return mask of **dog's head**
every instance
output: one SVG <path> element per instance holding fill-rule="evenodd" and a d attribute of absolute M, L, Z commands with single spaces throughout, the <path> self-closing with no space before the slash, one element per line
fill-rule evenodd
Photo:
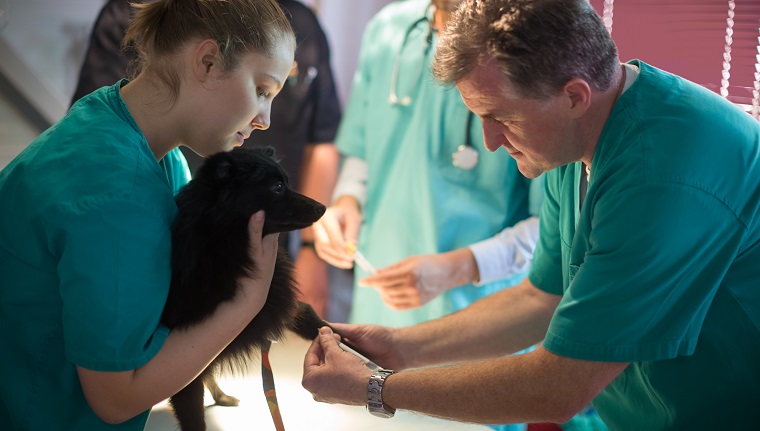
<path fill-rule="evenodd" d="M 191 196 L 201 194 L 207 197 L 199 201 L 211 205 L 206 210 L 223 218 L 243 218 L 247 220 L 254 212 L 264 209 L 266 216 L 263 234 L 296 230 L 310 226 L 324 214 L 326 206 L 297 192 L 289 186 L 286 174 L 275 158 L 275 150 L 270 147 L 245 148 L 239 147 L 227 152 L 221 152 L 210 156 L 197 172 L 192 181 L 185 187 L 195 190 L 184 193 L 181 191 L 177 198 L 178 205 L 182 208 L 184 195 Z M 193 206 L 198 200 L 186 203 Z"/>

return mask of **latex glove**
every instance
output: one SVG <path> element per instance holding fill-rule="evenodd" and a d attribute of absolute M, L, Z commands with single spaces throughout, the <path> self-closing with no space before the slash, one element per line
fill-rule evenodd
<path fill-rule="evenodd" d="M 325 213 L 313 226 L 315 241 L 315 248 L 319 257 L 335 267 L 349 269 L 353 267 L 353 255 L 347 250 L 347 244 L 356 244 L 357 234 L 362 221 L 362 215 L 355 197 L 349 196 L 342 196 L 332 206 L 328 207 Z"/>
<path fill-rule="evenodd" d="M 359 280 L 359 286 L 372 287 L 378 290 L 384 303 L 393 309 L 404 310 L 419 307 L 425 304 L 442 293 L 455 287 L 473 282 L 478 279 L 478 271 L 475 259 L 469 248 L 464 248 L 445 253 L 413 256 L 404 259 L 392 265 L 378 270 L 377 274 L 366 277 Z"/>

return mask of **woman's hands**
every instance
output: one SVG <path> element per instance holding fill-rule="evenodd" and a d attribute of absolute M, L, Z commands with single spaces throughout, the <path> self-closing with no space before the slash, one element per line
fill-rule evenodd
<path fill-rule="evenodd" d="M 263 209 L 250 217 L 248 226 L 249 248 L 249 254 L 250 258 L 255 264 L 255 271 L 249 271 L 247 277 L 240 280 L 241 290 L 246 297 L 252 300 L 258 306 L 251 318 L 261 310 L 267 298 L 273 275 L 275 263 L 277 258 L 279 233 L 273 233 L 262 237 L 265 215 Z"/>

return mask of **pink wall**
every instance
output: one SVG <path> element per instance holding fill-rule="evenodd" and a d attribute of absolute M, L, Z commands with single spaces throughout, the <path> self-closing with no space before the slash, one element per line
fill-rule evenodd
<path fill-rule="evenodd" d="M 636 58 L 705 86 L 716 92 L 720 91 L 724 49 L 729 5 L 727 0 L 616 0 L 613 4 L 613 17 L 612 36 L 618 46 L 620 57 L 623 61 Z M 731 56 L 729 85 L 729 100 L 750 105 L 752 96 L 748 88 L 753 85 L 758 42 L 760 22 L 760 0 L 736 0 Z M 604 0 L 590 0 L 595 9 L 602 14 Z"/>

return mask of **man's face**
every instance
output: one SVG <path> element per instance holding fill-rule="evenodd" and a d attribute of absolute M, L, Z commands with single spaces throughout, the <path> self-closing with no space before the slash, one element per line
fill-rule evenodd
<path fill-rule="evenodd" d="M 567 102 L 561 97 L 539 100 L 520 97 L 514 87 L 508 83 L 495 63 L 491 61 L 484 65 L 480 64 L 456 84 L 466 105 L 472 112 L 481 117 L 486 150 L 493 152 L 502 147 L 515 159 L 522 174 L 530 178 L 534 178 L 551 169 L 579 160 L 582 152 L 574 140 L 577 124 L 570 118 L 566 108 Z"/>

